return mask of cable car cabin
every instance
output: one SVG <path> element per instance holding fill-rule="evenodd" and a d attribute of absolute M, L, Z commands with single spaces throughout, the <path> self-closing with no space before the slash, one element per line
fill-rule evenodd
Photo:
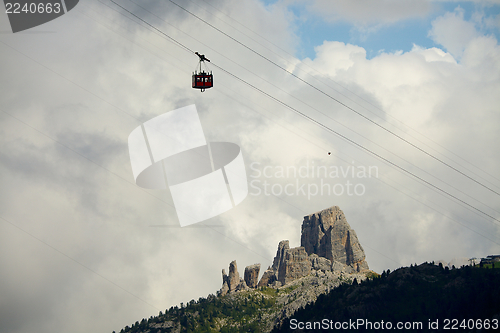
<path fill-rule="evenodd" d="M 209 73 L 203 71 L 199 73 L 195 71 L 193 75 L 192 76 L 192 88 L 199 89 L 203 92 L 206 89 L 213 87 L 213 76 L 211 72 Z"/>

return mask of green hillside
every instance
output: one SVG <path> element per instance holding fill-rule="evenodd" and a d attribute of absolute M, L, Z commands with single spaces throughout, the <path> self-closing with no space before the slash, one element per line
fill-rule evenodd
<path fill-rule="evenodd" d="M 320 322 L 325 319 L 329 322 L 323 328 L 339 326 L 345 322 L 360 320 L 360 326 L 344 326 L 343 331 L 377 331 L 375 323 L 390 322 L 394 329 L 398 322 L 405 323 L 414 331 L 428 331 L 432 332 L 448 330 L 474 331 L 480 328 L 493 332 L 495 327 L 500 328 L 500 269 L 491 269 L 491 264 L 482 268 L 466 266 L 460 269 L 450 269 L 426 263 L 418 266 L 401 268 L 393 272 L 384 272 L 380 278 L 365 281 L 359 284 L 343 285 L 333 290 L 329 294 L 319 296 L 316 302 L 299 310 L 292 316 L 284 321 L 280 327 L 275 328 L 272 332 L 312 332 L 316 330 L 307 328 L 307 322 Z M 437 323 L 437 329 L 429 329 L 429 322 Z M 417 324 L 422 322 L 421 329 Z M 296 329 L 303 325 L 304 329 Z M 365 323 L 372 323 L 371 327 Z M 299 326 L 299 322 L 305 323 Z"/>
<path fill-rule="evenodd" d="M 362 280 L 367 278 L 362 274 L 327 274 L 318 272 L 292 282 L 284 287 L 276 289 L 268 287 L 262 287 L 231 293 L 224 296 L 218 296 L 210 295 L 206 298 L 201 298 L 197 301 L 193 300 L 186 305 L 182 304 L 178 307 L 172 307 L 158 316 L 143 320 L 121 330 L 120 333 L 136 333 L 197 332 L 270 332 L 277 321 L 281 321 L 292 314 L 298 309 L 315 300 L 319 295 L 327 293 L 342 284 L 351 284 L 354 278 Z M 374 272 L 367 272 L 371 277 Z"/>
<path fill-rule="evenodd" d="M 187 304 L 170 308 L 157 316 L 144 319 L 122 329 L 120 333 L 225 332 L 311 332 L 319 330 L 307 329 L 298 329 L 298 322 L 321 322 L 326 319 L 331 325 L 361 319 L 372 323 L 389 322 L 394 325 L 398 322 L 422 323 L 422 328 L 415 326 L 410 331 L 442 331 L 447 320 L 457 319 L 456 329 L 470 331 L 471 318 L 475 329 L 480 321 L 484 328 L 488 321 L 491 333 L 500 318 L 500 263 L 493 269 L 488 265 L 474 267 L 466 266 L 459 269 L 450 269 L 427 263 L 419 265 L 401 268 L 393 272 L 387 271 L 380 275 L 370 272 L 365 275 L 343 275 L 336 277 L 319 273 L 307 276 L 279 289 L 264 287 L 242 291 L 221 296 L 210 295 L 197 301 L 193 300 Z M 427 330 L 429 323 L 438 321 L 439 329 Z M 358 327 L 356 331 L 373 331 L 365 327 Z M 454 322 L 450 321 L 448 327 L 452 328 Z"/>

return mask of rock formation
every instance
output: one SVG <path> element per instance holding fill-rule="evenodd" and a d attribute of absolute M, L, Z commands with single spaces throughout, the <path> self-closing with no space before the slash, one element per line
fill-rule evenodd
<path fill-rule="evenodd" d="M 222 270 L 223 282 L 223 286 L 221 290 L 221 294 L 226 294 L 227 292 L 231 292 L 236 291 L 236 290 L 240 283 L 240 279 L 239 274 L 237 268 L 236 260 L 235 260 L 230 263 L 229 268 L 229 275 L 227 275 L 224 269 Z"/>
<path fill-rule="evenodd" d="M 226 274 L 224 268 L 222 271 L 223 283 L 222 287 L 219 292 L 222 297 L 228 293 L 249 289 L 247 288 L 256 288 L 260 269 L 260 264 L 251 265 L 245 268 L 245 272 L 244 279 L 240 277 L 237 268 L 237 264 L 235 260 L 230 263 L 229 270 L 229 274 Z"/>
<path fill-rule="evenodd" d="M 235 291 L 239 291 L 248 289 L 249 288 L 243 279 L 240 279 L 239 283 L 235 290 Z"/>
<path fill-rule="evenodd" d="M 280 241 L 276 256 L 273 262 L 273 270 L 275 274 L 275 279 L 284 285 L 298 278 L 308 275 L 311 270 L 311 263 L 305 250 L 303 247 L 299 247 L 290 249 L 288 240 Z"/>
<path fill-rule="evenodd" d="M 264 273 L 261 279 L 258 284 L 258 287 L 267 286 L 269 286 L 273 284 L 276 280 L 276 276 L 274 271 L 269 267 Z"/>
<path fill-rule="evenodd" d="M 332 271 L 332 264 L 330 260 L 319 256 L 315 254 L 311 254 L 309 257 L 312 267 L 312 269 L 316 270 L 320 270 L 324 272 L 328 271 Z"/>
<path fill-rule="evenodd" d="M 277 274 L 279 272 L 279 268 L 282 261 L 285 256 L 285 251 L 289 249 L 289 241 L 287 240 L 282 240 L 284 241 L 280 241 L 276 255 L 274 258 L 272 267 L 273 271 Z"/>
<path fill-rule="evenodd" d="M 246 284 L 249 288 L 256 288 L 258 284 L 258 278 L 260 270 L 260 264 L 253 264 L 255 265 L 247 266 L 245 269 L 244 276 L 244 280 Z"/>
<path fill-rule="evenodd" d="M 369 269 L 365 259 L 364 251 L 359 242 L 355 232 L 346 221 L 344 214 L 339 207 L 335 206 L 304 217 L 304 220 L 302 225 L 301 244 L 309 254 L 316 254 L 320 257 L 328 258 L 331 262 L 336 261 L 340 263 L 351 267 L 358 272 Z"/>
<path fill-rule="evenodd" d="M 226 295 L 229 291 L 229 289 L 228 285 L 226 281 L 224 281 L 223 284 L 222 288 L 220 289 L 219 294 L 222 296 Z M 222 273 L 225 274 L 225 272 Z M 224 275 L 223 278 L 224 280 Z"/>
<path fill-rule="evenodd" d="M 364 251 L 359 242 L 355 232 L 348 224 L 343 213 L 339 207 L 335 206 L 304 217 L 302 225 L 301 247 L 290 248 L 288 239 L 280 242 L 272 266 L 267 269 L 257 284 L 260 268 L 260 263 L 245 267 L 244 279 L 240 279 L 237 269 L 236 261 L 231 262 L 228 276 L 223 269 L 223 286 L 218 294 L 223 295 L 236 291 L 266 286 L 275 288 L 288 284 L 293 281 L 309 275 L 314 271 L 318 274 L 351 274 L 368 270 L 368 265 L 365 259 Z"/>

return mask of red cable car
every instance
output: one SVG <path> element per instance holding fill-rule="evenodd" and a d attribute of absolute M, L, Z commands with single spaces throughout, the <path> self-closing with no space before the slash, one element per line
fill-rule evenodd
<path fill-rule="evenodd" d="M 199 89 L 201 89 L 201 93 L 205 91 L 203 90 L 213 87 L 213 76 L 211 72 L 209 73 L 202 71 L 199 74 L 195 71 L 192 76 L 192 88 Z"/>
<path fill-rule="evenodd" d="M 199 56 L 200 59 L 199 64 L 199 72 L 195 71 L 192 76 L 192 88 L 196 89 L 200 89 L 201 92 L 204 92 L 206 88 L 207 89 L 213 87 L 213 76 L 211 70 L 210 72 L 206 72 L 201 68 L 201 64 L 204 63 L 206 67 L 205 61 L 211 62 L 205 56 L 196 52 L 194 53 Z"/>

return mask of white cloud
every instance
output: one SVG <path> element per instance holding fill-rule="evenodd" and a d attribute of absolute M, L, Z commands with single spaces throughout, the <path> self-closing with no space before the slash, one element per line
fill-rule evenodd
<path fill-rule="evenodd" d="M 411 52 L 420 54 L 424 57 L 427 62 L 441 61 L 448 62 L 455 64 L 456 64 L 456 61 L 450 53 L 447 53 L 440 49 L 435 47 L 429 48 L 427 49 L 414 44 L 412 49 Z"/>
<path fill-rule="evenodd" d="M 453 13 L 447 13 L 432 22 L 432 29 L 429 33 L 429 36 L 437 43 L 443 46 L 452 54 L 456 57 L 460 58 L 468 43 L 479 35 L 473 23 L 464 20 L 464 10 L 458 6 Z"/>
<path fill-rule="evenodd" d="M 437 48 L 424 48 L 416 45 L 408 52 L 382 53 L 368 61 L 362 48 L 337 42 L 324 42 L 322 46 L 316 48 L 317 53 L 314 61 L 307 59 L 303 63 L 320 71 L 324 79 L 329 76 L 341 85 L 379 102 L 380 108 L 387 112 L 387 116 L 381 115 L 377 109 L 335 84 L 329 84 L 358 104 L 323 86 L 336 97 L 372 118 L 364 107 L 388 120 L 393 125 L 383 122 L 392 129 L 397 131 L 395 117 L 414 128 L 401 134 L 427 150 L 437 149 L 460 163 L 463 167 L 472 168 L 443 150 L 434 143 L 443 145 L 492 174 L 491 163 L 498 163 L 499 156 L 491 144 L 499 138 L 494 129 L 498 127 L 499 119 L 496 110 L 499 103 L 500 79 L 500 51 L 497 41 L 492 37 L 480 36 L 471 23 L 464 21 L 459 10 L 436 20 L 434 32 L 440 32 L 436 36 L 445 45 L 452 45 L 454 52 L 461 52 L 462 57 L 458 63 L 455 55 Z M 388 232 L 386 253 L 393 253 L 404 262 L 418 261 L 412 254 L 399 252 L 398 247 L 405 243 L 411 248 L 418 248 L 429 257 L 435 258 L 436 250 L 429 250 L 430 246 L 449 233 L 460 239 L 478 236 L 459 224 L 404 198 L 394 199 L 387 197 L 389 189 L 385 186 L 378 198 L 371 203 L 379 208 L 385 200 L 392 203 L 384 212 L 401 209 L 405 212 L 413 212 L 411 216 L 387 214 L 376 221 L 379 227 Z M 334 117 L 385 148 L 391 147 L 392 155 L 369 141 L 360 139 L 367 146 L 429 180 L 446 188 L 439 180 L 443 180 L 459 188 L 466 183 L 460 176 L 427 159 L 400 142 L 396 142 L 382 131 L 375 131 L 372 126 L 348 111 L 331 113 Z M 439 201 L 448 216 L 454 216 L 459 222 L 489 238 L 489 233 L 498 234 L 498 229 L 485 222 L 471 223 L 475 218 L 458 208 L 452 208 L 447 200 L 423 188 L 418 189 L 405 177 L 378 164 L 382 168 L 385 180 L 397 180 L 399 188 L 413 188 L 412 196 L 441 211 L 434 203 Z M 471 197 L 452 190 L 456 194 L 477 205 L 476 199 L 498 210 L 498 206 L 487 192 L 477 189 L 472 192 L 465 190 Z M 373 245 L 371 236 L 377 233 L 377 228 L 361 218 L 362 228 L 358 233 L 360 239 L 367 238 L 366 244 Z M 450 258 L 462 250 L 447 242 L 438 252 Z M 432 172 L 437 178 L 432 178 L 398 158 L 401 157 Z M 466 40 L 456 40 L 451 31 L 458 34 L 469 31 L 470 35 Z M 314 76 L 319 76 L 304 65 L 298 65 L 297 72 L 305 71 Z M 446 19 L 455 25 L 446 30 Z M 474 252 L 473 248 L 469 246 L 465 253 Z M 498 247 L 490 243 L 485 249 Z M 353 149 L 349 147 L 346 151 L 353 155 Z M 343 128 L 331 123 L 343 133 Z M 412 138 L 408 134 L 415 136 L 421 143 Z M 414 130 L 427 136 L 419 135 Z M 480 204 L 483 209 L 490 210 Z"/>
<path fill-rule="evenodd" d="M 196 58 L 162 38 L 94 2 L 93 8 L 82 3 L 77 11 L 44 27 L 52 34 L 0 34 L 0 40 L 29 56 L 24 56 L 1 43 L 0 110 L 11 113 L 36 130 L 0 112 L 0 215 L 99 274 L 84 268 L 44 244 L 0 220 L 0 294 L 0 329 L 11 333 L 36 332 L 79 332 L 116 330 L 173 305 L 215 292 L 221 285 L 221 270 L 236 258 L 241 274 L 245 266 L 259 261 L 264 269 L 269 265 L 279 240 L 290 239 L 292 247 L 299 244 L 302 216 L 333 205 L 341 206 L 365 249 L 370 266 L 377 271 L 426 260 L 487 255 L 498 251 L 498 246 L 442 216 L 440 212 L 495 240 L 499 235 L 498 227 L 487 222 L 324 130 L 214 68 L 215 87 L 202 94 L 190 88 L 190 74 L 196 64 Z M 439 144 L 494 175 L 499 168 L 499 156 L 500 52 L 497 40 L 472 30 L 458 10 L 437 19 L 432 33 L 449 49 L 415 47 L 409 52 L 382 53 L 369 60 L 360 46 L 331 41 L 316 47 L 316 59 L 288 62 L 238 33 L 238 38 L 358 110 L 377 120 L 364 107 L 381 117 L 380 122 L 404 136 L 413 135 L 434 150 L 444 153 L 498 187 L 500 182 L 442 149 Z M 208 140 L 239 143 L 250 175 L 249 164 L 301 167 L 307 163 L 330 166 L 378 165 L 382 180 L 434 208 L 436 212 L 375 179 L 355 180 L 367 186 L 363 197 L 325 195 L 309 198 L 302 196 L 250 196 L 234 209 L 206 223 L 223 226 L 212 229 L 149 227 L 162 224 L 179 224 L 168 191 L 144 191 L 134 184 L 126 144 L 129 133 L 142 122 L 157 115 L 195 102 Z M 500 211 L 496 197 L 422 155 L 234 43 L 199 22 L 162 5 L 154 11 L 198 39 L 200 43 L 151 17 L 155 24 L 190 47 L 206 54 L 217 64 L 331 127 L 493 214 L 482 202 Z M 234 1 L 220 2 L 216 6 L 289 50 L 296 42 L 286 10 L 276 5 L 270 13 L 261 3 L 247 1 L 241 11 Z M 374 20 L 357 13 L 345 1 L 337 6 L 360 22 L 387 22 L 413 14 L 398 7 Z M 280 91 L 230 62 L 224 55 L 284 89 Z M 445 26 L 450 23 L 461 32 L 473 31 L 468 40 L 456 39 Z M 98 166 L 38 132 L 45 133 L 102 166 Z M 440 182 L 440 178 L 479 200 L 481 204 Z M 397 117 L 427 137 L 405 128 L 391 117 Z M 269 179 L 280 186 L 292 182 L 293 178 Z M 412 3 L 417 16 L 425 14 L 425 7 Z M 399 158 L 404 158 L 438 178 L 433 178 Z M 232 34 L 236 32 L 216 19 L 212 21 Z M 148 305 L 115 285 L 154 305 Z M 335 91 L 314 79 L 326 81 Z M 331 77 L 351 92 L 331 82 Z M 308 184 L 316 179 L 301 179 Z"/>
<path fill-rule="evenodd" d="M 380 24 L 390 24 L 402 20 L 413 18 L 421 18 L 429 14 L 432 8 L 431 2 L 427 1 L 403 0 L 378 0 L 372 1 L 354 0 L 342 0 L 336 1 L 318 0 L 312 1 L 290 1 L 293 2 L 301 2 L 305 4 L 310 11 L 320 16 L 326 21 L 332 22 L 335 21 L 344 21 L 352 23 L 360 27 L 374 26 Z"/>

